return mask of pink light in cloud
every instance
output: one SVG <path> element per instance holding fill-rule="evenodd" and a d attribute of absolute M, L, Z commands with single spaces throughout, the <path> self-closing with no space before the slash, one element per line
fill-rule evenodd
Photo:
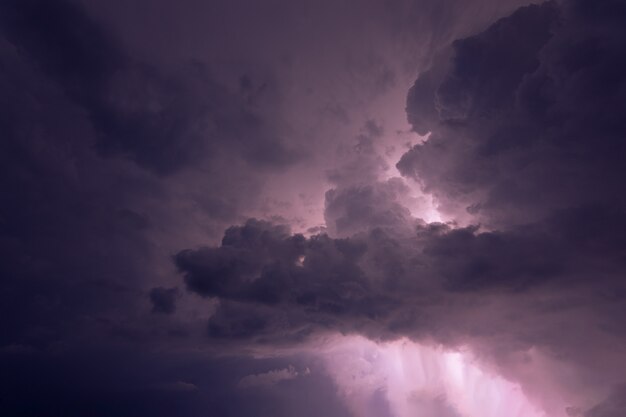
<path fill-rule="evenodd" d="M 376 343 L 363 337 L 351 336 L 334 339 L 321 351 L 329 372 L 336 383 L 343 397 L 356 417 L 382 417 L 372 410 L 373 398 L 384 396 L 392 417 L 554 417 L 539 409 L 527 398 L 519 385 L 484 369 L 474 360 L 469 352 L 459 351 L 448 351 L 441 348 L 421 345 L 405 339 L 386 343 Z"/>

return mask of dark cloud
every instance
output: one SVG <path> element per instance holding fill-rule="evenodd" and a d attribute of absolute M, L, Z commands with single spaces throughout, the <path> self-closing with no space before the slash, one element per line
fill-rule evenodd
<path fill-rule="evenodd" d="M 151 290 L 149 295 L 153 306 L 152 311 L 158 313 L 171 314 L 175 312 L 176 306 L 176 299 L 179 293 L 178 288 L 170 288 L 156 287 Z"/>
<path fill-rule="evenodd" d="M 185 280 L 189 289 L 203 296 L 211 296 L 246 304 L 256 305 L 260 310 L 243 319 L 241 331 L 253 333 L 252 330 L 264 331 L 269 324 L 262 314 L 273 313 L 261 306 L 274 306 L 287 305 L 315 313 L 344 315 L 368 309 L 368 284 L 357 262 L 366 249 L 362 241 L 334 240 L 322 235 L 308 239 L 300 235 L 286 235 L 286 228 L 251 219 L 243 227 L 232 227 L 227 231 L 220 247 L 182 251 L 176 257 L 176 264 L 185 275 Z M 221 309 L 232 309 L 224 318 L 232 319 L 238 316 L 237 311 L 244 312 L 239 304 L 226 304 Z M 289 319 L 296 326 L 308 326 L 295 315 Z M 218 327 L 212 327 L 212 333 L 219 334 Z M 219 313 L 213 320 L 219 320 Z"/>
<path fill-rule="evenodd" d="M 625 98 L 622 90 L 624 60 L 621 51 L 624 40 L 623 28 L 610 16 L 599 14 L 587 17 L 588 2 L 566 3 L 562 8 L 552 2 L 522 9 L 479 35 L 454 43 L 449 58 L 443 57 L 438 64 L 418 80 L 410 92 L 407 104 L 409 118 L 418 132 L 431 131 L 430 139 L 404 155 L 397 166 L 403 174 L 417 178 L 439 199 L 443 210 L 462 215 L 464 209 L 477 221 L 500 227 L 540 220 L 549 216 L 556 211 L 596 204 L 623 210 L 624 204 L 619 192 L 624 148 L 621 139 L 626 131 L 622 111 Z"/>
<path fill-rule="evenodd" d="M 42 347 L 77 339 L 101 337 L 127 341 L 151 339 L 150 320 L 141 314 L 152 307 L 146 293 L 155 286 L 172 287 L 175 270 L 168 261 L 180 235 L 189 236 L 185 223 L 207 237 L 216 223 L 221 234 L 225 223 L 238 218 L 242 203 L 253 199 L 262 172 L 291 165 L 297 157 L 273 134 L 273 121 L 267 121 L 256 113 L 260 104 L 217 83 L 202 63 L 183 63 L 173 68 L 139 59 L 113 34 L 113 30 L 72 1 L 48 2 L 31 0 L 3 2 L 0 6 L 0 184 L 3 191 L 0 204 L 1 298 L 3 332 L 0 343 Z M 187 332 L 171 322 L 164 331 L 155 330 L 159 334 Z M 225 164 L 233 171 L 227 180 L 217 173 Z"/>
<path fill-rule="evenodd" d="M 501 233 L 477 233 L 475 228 L 456 229 L 429 242 L 424 250 L 432 259 L 449 290 L 468 291 L 496 287 L 503 287 L 521 291 L 528 286 L 544 282 L 553 278 L 570 272 L 569 260 L 561 253 L 562 249 L 546 235 L 505 234 Z"/>
<path fill-rule="evenodd" d="M 248 357 L 211 358 L 192 352 L 177 354 L 173 352 L 150 352 L 119 347 L 114 353 L 96 346 L 84 346 L 79 350 L 62 350 L 53 354 L 41 352 L 19 353 L 1 352 L 0 360 L 4 375 L 0 379 L 0 409 L 7 415 L 47 417 L 61 414 L 69 416 L 93 416 L 100 417 L 149 415 L 159 417 L 175 415 L 186 417 L 197 416 L 198 410 L 206 411 L 216 417 L 245 416 L 258 416 L 260 412 L 275 416 L 290 416 L 301 411 L 304 416 L 328 415 L 334 417 L 347 417 L 349 413 L 337 397 L 333 383 L 322 371 L 316 362 L 306 357 L 289 357 L 277 359 L 252 359 Z M 245 390 L 239 389 L 238 382 L 250 373 L 261 373 L 294 365 L 298 369 L 312 369 L 308 375 L 281 382 L 274 387 L 253 387 Z"/>
<path fill-rule="evenodd" d="M 545 328 L 529 329 L 507 328 L 523 310 L 530 320 L 542 320 L 555 312 L 581 309 L 576 304 L 568 305 L 573 298 L 603 299 L 607 310 L 594 312 L 592 316 L 617 330 L 621 325 L 611 315 L 615 308 L 620 310 L 620 297 L 610 298 L 601 294 L 585 295 L 599 280 L 617 291 L 620 286 L 613 281 L 623 265 L 619 259 L 603 261 L 602 270 L 597 269 L 597 261 L 603 254 L 590 254 L 553 232 L 528 229 L 506 232 L 480 232 L 476 227 L 456 228 L 441 224 L 417 224 L 411 229 L 400 223 L 395 229 L 375 227 L 346 239 L 333 239 L 323 234 L 305 238 L 299 235 L 267 233 L 279 227 L 252 220 L 243 226 L 229 229 L 220 247 L 181 251 L 176 257 L 177 266 L 184 273 L 188 289 L 204 296 L 218 297 L 221 301 L 216 314 L 210 319 L 209 334 L 214 337 L 255 340 L 260 342 L 304 340 L 314 334 L 335 329 L 348 332 L 362 332 L 373 338 L 420 337 L 430 334 L 452 344 L 498 329 L 501 338 L 510 338 L 509 343 L 540 346 L 552 350 L 569 350 L 567 330 L 555 330 L 553 334 L 544 334 Z M 478 310 L 479 321 L 471 325 L 462 318 L 468 305 L 499 302 L 510 299 L 510 304 L 500 316 L 486 317 Z M 555 311 L 539 302 L 545 296 L 551 297 Z M 242 236 L 265 236 L 264 239 L 249 239 Z M 588 282 L 589 274 L 595 274 L 595 282 Z M 492 309 L 485 306 L 484 314 Z"/>
<path fill-rule="evenodd" d="M 95 146 L 102 155 L 124 155 L 143 167 L 161 174 L 169 174 L 216 152 L 215 142 L 234 145 L 245 159 L 253 164 L 284 167 L 298 158 L 297 154 L 287 148 L 273 130 L 241 96 L 228 90 L 213 79 L 205 65 L 198 61 L 174 71 L 165 71 L 150 63 L 140 61 L 130 56 L 118 40 L 79 6 L 69 1 L 50 2 L 37 0 L 3 2 L 3 35 L 63 90 L 66 95 L 86 113 L 96 132 Z"/>
<path fill-rule="evenodd" d="M 167 79 L 156 70 L 135 62 L 127 56 L 115 40 L 80 8 L 69 2 L 33 1 L 9 1 L 3 4 L 4 35 L 60 86 L 69 97 L 85 110 L 98 134 L 96 144 L 102 153 L 121 153 L 129 156 L 141 165 L 166 173 L 178 167 L 198 151 L 194 148 L 189 149 L 189 141 L 196 146 L 201 144 L 198 138 L 191 138 L 189 134 L 193 129 L 188 123 L 195 114 L 189 114 L 190 108 L 184 108 L 190 97 L 185 97 L 176 81 Z"/>

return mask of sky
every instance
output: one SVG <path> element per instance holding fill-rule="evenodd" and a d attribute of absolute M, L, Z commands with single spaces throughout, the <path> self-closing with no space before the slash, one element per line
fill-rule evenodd
<path fill-rule="evenodd" d="M 623 0 L 261 0 L 2 0 L 0 8 L 0 415 L 27 417 L 621 417 L 626 416 L 626 124 L 626 5 Z"/>

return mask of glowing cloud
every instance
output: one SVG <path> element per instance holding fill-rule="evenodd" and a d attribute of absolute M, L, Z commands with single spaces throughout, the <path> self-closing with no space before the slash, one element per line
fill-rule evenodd
<path fill-rule="evenodd" d="M 376 397 L 383 397 L 388 409 L 387 414 L 396 417 L 546 417 L 546 413 L 534 406 L 518 385 L 480 367 L 468 352 L 447 351 L 441 348 L 425 346 L 406 340 L 378 344 L 362 337 L 341 337 L 328 344 L 323 353 L 329 372 L 338 386 L 342 395 L 356 416 L 372 416 L 371 405 Z"/>

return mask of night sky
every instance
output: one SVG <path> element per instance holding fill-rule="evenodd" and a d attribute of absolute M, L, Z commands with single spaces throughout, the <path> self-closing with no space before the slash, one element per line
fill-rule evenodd
<path fill-rule="evenodd" d="M 626 417 L 626 0 L 613 0 L 273 0 L 0 0 L 0 417 Z"/>

